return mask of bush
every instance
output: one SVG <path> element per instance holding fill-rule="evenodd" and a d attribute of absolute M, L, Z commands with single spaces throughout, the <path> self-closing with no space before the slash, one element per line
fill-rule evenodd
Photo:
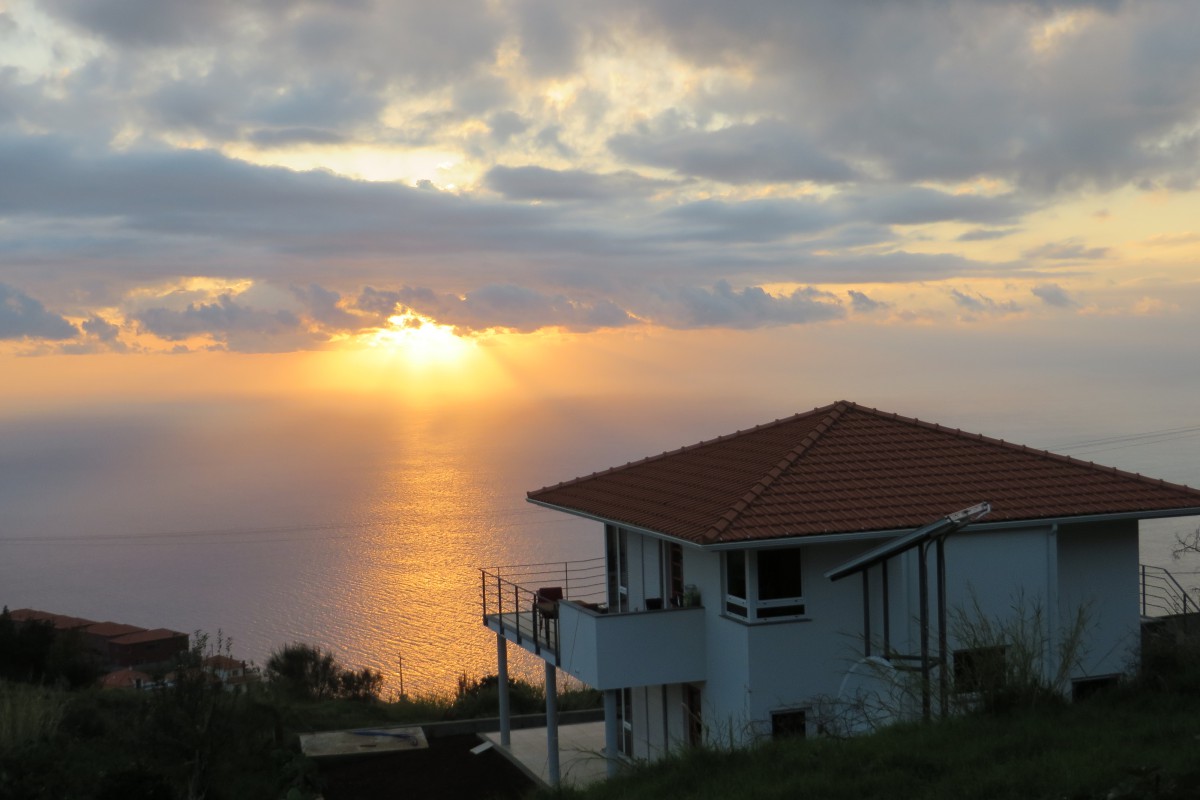
<path fill-rule="evenodd" d="M 1055 622 L 1047 618 L 1039 604 L 1027 602 L 1023 596 L 1017 596 L 1011 608 L 1011 614 L 996 618 L 986 616 L 975 598 L 970 609 L 955 609 L 951 615 L 951 635 L 958 645 L 949 668 L 953 701 L 965 710 L 1002 712 L 1064 702 L 1072 671 L 1079 666 L 1083 655 L 1082 646 L 1088 622 L 1085 608 L 1078 609 L 1071 624 L 1061 629 L 1055 639 L 1051 639 L 1051 627 Z"/>
<path fill-rule="evenodd" d="M 332 654 L 314 645 L 296 642 L 273 651 L 266 664 L 266 672 L 271 684 L 290 698 L 298 700 L 350 699 L 361 700 L 377 700 L 382 689 L 383 678 L 381 673 L 366 668 L 356 671 L 342 667 Z"/>
<path fill-rule="evenodd" d="M 455 699 L 448 716 L 455 718 L 490 717 L 499 715 L 499 676 L 492 674 L 479 679 L 469 678 L 465 673 L 459 676 Z M 525 681 L 509 677 L 508 681 L 510 710 L 514 714 L 530 714 L 543 712 L 545 708 L 545 698 L 543 690 Z"/>

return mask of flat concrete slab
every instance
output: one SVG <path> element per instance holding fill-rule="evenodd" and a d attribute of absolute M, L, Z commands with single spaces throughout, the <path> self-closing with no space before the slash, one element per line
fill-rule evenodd
<path fill-rule="evenodd" d="M 301 748 L 304 754 L 313 758 L 395 752 L 428 748 L 428 743 L 422 729 L 418 727 L 383 727 L 324 732 L 300 735 Z"/>
<path fill-rule="evenodd" d="M 560 771 L 563 784 L 578 788 L 605 779 L 607 775 L 607 762 L 604 755 L 604 721 L 559 726 Z M 549 786 L 548 777 L 547 738 L 545 728 L 529 728 L 511 731 L 511 748 L 500 747 L 500 736 L 499 732 L 482 734 L 483 738 L 493 743 L 497 752 L 504 755 L 542 786 Z"/>

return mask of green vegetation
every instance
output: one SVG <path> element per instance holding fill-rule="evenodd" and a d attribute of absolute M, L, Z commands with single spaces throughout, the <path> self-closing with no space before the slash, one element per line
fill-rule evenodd
<path fill-rule="evenodd" d="M 956 800 L 967 798 L 1110 798 L 1125 797 L 1200 798 L 1200 762 L 1196 737 L 1200 730 L 1200 697 L 1120 692 L 1068 707 L 1046 707 L 1000 715 L 973 715 L 927 725 L 905 725 L 855 739 L 780 740 L 740 752 L 693 751 L 663 763 L 634 769 L 627 775 L 584 792 L 564 792 L 562 796 L 591 800 L 658 798 L 820 798 L 824 800 L 863 800 L 867 798 L 918 798 Z"/>
<path fill-rule="evenodd" d="M 161 684 L 148 691 L 72 688 L 66 676 L 46 668 L 46 658 L 55 651 L 54 637 L 37 625 L 19 649 L 2 651 L 16 667 L 0 678 L 0 800 L 76 799 L 81 800 L 136 800 L 312 798 L 320 792 L 320 777 L 314 764 L 299 752 L 298 734 L 309 731 L 435 722 L 496 714 L 497 679 L 492 675 L 478 680 L 462 677 L 453 695 L 405 696 L 386 703 L 379 699 L 382 680 L 377 672 L 344 668 L 329 654 L 311 645 L 291 644 L 273 654 L 267 670 L 273 681 L 229 693 L 202 663 L 207 656 L 229 653 L 229 642 L 219 635 L 213 640 L 200 631 L 193 636 L 191 647 Z M 545 709 L 541 690 L 516 680 L 511 685 L 515 713 L 531 713 Z M 588 690 L 563 693 L 563 708 L 599 705 L 599 695 Z M 8 632 L 19 637 L 27 628 Z"/>
<path fill-rule="evenodd" d="M 271 652 L 266 665 L 267 677 L 276 690 L 295 700 L 322 700 L 334 698 L 340 699 L 369 700 L 378 699 L 383 683 L 382 673 L 365 668 L 357 671 L 345 668 L 338 664 L 333 654 L 315 646 L 303 643 L 293 643 Z"/>

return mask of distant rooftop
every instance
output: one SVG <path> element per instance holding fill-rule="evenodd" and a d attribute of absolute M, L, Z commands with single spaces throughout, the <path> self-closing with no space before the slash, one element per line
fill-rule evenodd
<path fill-rule="evenodd" d="M 93 624 L 85 629 L 85 633 L 107 639 L 116 639 L 120 637 L 124 637 L 130 634 L 141 633 L 147 629 L 137 626 L 107 621 Z"/>
<path fill-rule="evenodd" d="M 92 620 L 31 609 L 17 609 L 10 611 L 11 618 L 15 621 L 39 621 L 51 623 L 56 630 L 69 630 L 83 628 L 97 624 Z"/>
<path fill-rule="evenodd" d="M 993 506 L 987 523 L 1127 514 L 1200 514 L 1200 491 L 1067 457 L 840 401 L 808 412 L 528 493 L 529 500 L 566 511 L 645 529 L 702 545 L 826 534 L 910 529 L 984 500 Z"/>
<path fill-rule="evenodd" d="M 187 636 L 187 634 L 167 629 L 157 628 L 159 629 L 141 630 L 114 637 L 110 640 L 115 644 L 129 645 Z"/>

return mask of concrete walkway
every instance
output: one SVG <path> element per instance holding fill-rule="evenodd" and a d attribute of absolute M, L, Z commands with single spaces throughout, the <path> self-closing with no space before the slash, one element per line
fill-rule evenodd
<path fill-rule="evenodd" d="M 607 772 L 604 751 L 604 722 L 592 722 L 559 726 L 560 770 L 563 784 L 579 787 L 605 779 Z M 480 734 L 484 739 L 493 743 L 496 749 L 542 786 L 548 786 L 547 736 L 545 728 L 529 728 L 511 731 L 511 748 L 500 747 L 500 736 L 499 732 Z"/>

